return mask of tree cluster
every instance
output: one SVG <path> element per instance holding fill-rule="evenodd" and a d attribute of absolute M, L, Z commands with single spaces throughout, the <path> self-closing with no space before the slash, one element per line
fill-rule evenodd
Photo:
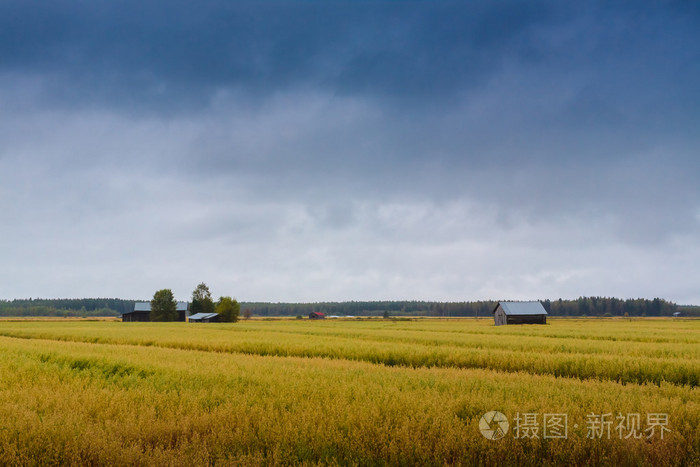
<path fill-rule="evenodd" d="M 238 321 L 241 307 L 238 301 L 229 296 L 223 296 L 216 302 L 212 301 L 211 293 L 208 286 L 203 282 L 198 284 L 192 293 L 192 300 L 189 306 L 190 315 L 201 313 L 217 313 L 219 322 L 234 322 Z M 163 289 L 156 292 L 151 302 L 150 321 L 176 321 L 178 318 L 177 303 L 170 289 Z"/>
<path fill-rule="evenodd" d="M 240 314 L 240 305 L 238 301 L 228 296 L 221 296 L 217 302 L 213 302 L 209 287 L 203 282 L 196 286 L 192 294 L 192 300 L 189 312 L 193 315 L 199 313 L 217 313 L 219 322 L 237 322 Z"/>
<path fill-rule="evenodd" d="M 216 313 L 218 313 L 220 322 L 237 322 L 240 312 L 240 304 L 234 299 L 230 297 L 226 296 L 222 296 L 217 303 L 216 308 Z"/>
<path fill-rule="evenodd" d="M 203 282 L 196 286 L 192 294 L 192 300 L 190 306 L 190 313 L 193 315 L 199 313 L 214 313 L 216 308 L 211 296 L 210 290 L 206 284 Z"/>
<path fill-rule="evenodd" d="M 174 297 L 173 292 L 169 289 L 162 289 L 155 292 L 154 296 L 151 302 L 150 321 L 178 321 L 177 303 Z"/>

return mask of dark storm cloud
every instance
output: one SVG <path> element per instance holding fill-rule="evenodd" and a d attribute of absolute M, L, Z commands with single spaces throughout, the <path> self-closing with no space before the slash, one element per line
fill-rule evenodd
<path fill-rule="evenodd" d="M 543 4 L 502 3 L 410 2 L 110 2 L 81 2 L 61 1 L 45 3 L 12 1 L 0 5 L 0 27 L 2 34 L 0 61 L 4 70 L 48 76 L 55 87 L 48 89 L 66 99 L 113 101 L 126 98 L 133 105 L 165 105 L 173 100 L 180 105 L 207 104 L 207 98 L 219 88 L 244 89 L 247 93 L 263 95 L 292 87 L 322 87 L 332 92 L 412 99 L 450 96 L 464 88 L 478 84 L 499 65 L 504 56 L 518 54 L 520 58 L 537 59 L 541 53 L 531 41 L 531 28 L 549 20 L 553 7 Z"/>
<path fill-rule="evenodd" d="M 133 104 L 207 104 L 212 93 L 221 88 L 243 89 L 249 93 L 263 95 L 292 87 L 321 87 L 333 92 L 397 99 L 451 99 L 481 84 L 509 63 L 526 68 L 540 66 L 555 79 L 586 70 L 595 91 L 588 105 L 595 107 L 595 98 L 609 100 L 617 92 L 653 94 L 644 98 L 664 97 L 670 91 L 658 85 L 678 84 L 692 87 L 697 77 L 697 8 L 680 3 L 674 8 L 660 4 L 605 2 L 587 8 L 550 2 L 219 2 L 144 2 L 6 1 L 0 7 L 0 66 L 6 71 L 43 75 L 54 82 L 49 91 L 89 101 L 127 99 Z M 578 119 L 597 115 L 595 108 L 573 110 Z"/>
<path fill-rule="evenodd" d="M 0 5 L 0 70 L 20 80 L 37 80 L 33 98 L 38 105 L 121 109 L 126 112 L 173 114 L 208 109 L 222 92 L 234 96 L 227 104 L 236 108 L 255 106 L 277 94 L 321 93 L 367 100 L 376 104 L 408 142 L 399 149 L 409 159 L 413 152 L 424 158 L 429 145 L 433 156 L 465 152 L 457 157 L 479 163 L 508 163 L 515 159 L 541 160 L 615 157 L 622 152 L 655 144 L 658 133 L 687 132 L 695 128 L 700 106 L 700 42 L 698 8 L 685 3 L 605 2 L 583 6 L 556 2 L 172 2 L 9 2 Z M 482 113 L 466 124 L 457 112 L 466 107 Z"/>
<path fill-rule="evenodd" d="M 209 109 L 222 93 L 232 96 L 226 104 L 236 108 L 258 108 L 265 100 L 280 94 L 318 93 L 365 100 L 378 106 L 406 142 L 397 149 L 405 157 L 451 157 L 478 163 L 500 164 L 523 160 L 532 162 L 614 158 L 631 149 L 642 151 L 657 143 L 657 135 L 685 134 L 695 129 L 700 105 L 700 17 L 697 7 L 687 3 L 605 2 L 578 5 L 555 2 L 155 2 L 61 1 L 44 3 L 9 0 L 0 6 L 0 71 L 20 81 L 35 80 L 33 104 L 52 107 L 120 109 L 128 114 L 182 114 Z M 463 109 L 472 109 L 471 122 L 460 119 Z"/>

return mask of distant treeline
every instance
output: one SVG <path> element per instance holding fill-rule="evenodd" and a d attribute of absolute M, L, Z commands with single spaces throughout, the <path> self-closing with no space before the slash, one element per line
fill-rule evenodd
<path fill-rule="evenodd" d="M 644 299 L 630 299 L 624 300 L 615 298 L 599 297 L 581 297 L 576 300 L 560 300 L 552 301 L 546 300 L 542 301 L 544 307 L 549 314 L 555 316 L 671 316 L 680 308 L 674 303 L 658 298 L 652 300 Z"/>
<path fill-rule="evenodd" d="M 0 316 L 10 317 L 94 317 L 119 316 L 125 312 L 133 311 L 135 300 L 129 300 L 105 298 L 87 299 L 40 299 L 0 300 Z"/>
<path fill-rule="evenodd" d="M 328 315 L 379 316 L 387 313 L 393 316 L 479 317 L 491 316 L 497 301 L 447 302 L 407 301 L 352 301 L 350 302 L 287 303 L 241 303 L 242 310 L 248 309 L 256 316 L 284 316 L 307 315 L 312 312 L 322 312 Z M 672 302 L 657 298 L 652 300 L 644 299 L 622 299 L 602 297 L 582 297 L 575 300 L 542 300 L 542 304 L 550 315 L 555 316 L 670 316 L 679 311 L 686 316 L 700 316 L 700 307 L 680 306 Z"/>
<path fill-rule="evenodd" d="M 447 302 L 407 301 L 351 301 L 345 302 L 292 303 L 241 302 L 241 309 L 245 315 L 247 309 L 254 316 L 307 316 L 312 312 L 322 312 L 328 315 L 375 316 L 389 315 L 396 316 L 475 317 L 490 317 L 497 301 Z M 700 306 L 683 306 L 661 299 L 622 299 L 602 297 L 582 297 L 575 300 L 542 300 L 543 306 L 551 316 L 672 316 L 674 312 L 680 312 L 684 316 L 700 316 Z M 0 316 L 28 317 L 32 316 L 61 317 L 82 317 L 117 316 L 133 310 L 136 300 L 97 298 L 95 299 L 48 299 L 0 300 Z"/>
<path fill-rule="evenodd" d="M 288 316 L 307 315 L 313 312 L 320 312 L 331 315 L 374 316 L 381 316 L 386 310 L 394 315 L 410 315 L 421 316 L 430 315 L 431 307 L 435 303 L 420 301 L 352 301 L 348 302 L 291 303 L 241 302 L 241 308 L 244 312 L 247 308 L 256 316 Z"/>

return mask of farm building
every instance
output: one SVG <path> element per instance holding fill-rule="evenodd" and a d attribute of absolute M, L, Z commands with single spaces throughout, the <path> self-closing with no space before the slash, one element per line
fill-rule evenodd
<path fill-rule="evenodd" d="M 134 304 L 134 309 L 130 312 L 122 314 L 122 322 L 145 322 L 150 321 L 150 303 L 146 302 L 138 302 Z"/>
<path fill-rule="evenodd" d="M 188 319 L 189 322 L 197 322 L 202 323 L 217 322 L 219 321 L 219 317 L 218 313 L 197 313 L 197 314 L 190 316 Z"/>
<path fill-rule="evenodd" d="M 325 314 L 320 312 L 311 312 L 309 315 L 309 319 L 325 319 Z"/>
<path fill-rule="evenodd" d="M 151 302 L 136 302 L 133 311 L 122 314 L 122 322 L 146 322 L 150 321 Z M 178 312 L 178 321 L 186 321 L 188 309 L 188 302 L 177 302 L 176 309 Z"/>
<path fill-rule="evenodd" d="M 675 312 L 671 315 L 674 317 L 680 317 L 682 316 L 681 312 Z"/>
<path fill-rule="evenodd" d="M 510 301 L 500 301 L 493 311 L 495 323 L 496 326 L 514 324 L 546 324 L 547 312 L 539 301 L 526 301 L 522 302 Z"/>

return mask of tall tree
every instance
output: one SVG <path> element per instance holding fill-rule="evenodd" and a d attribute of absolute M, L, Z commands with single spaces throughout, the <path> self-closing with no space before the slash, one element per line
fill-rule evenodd
<path fill-rule="evenodd" d="M 178 317 L 177 308 L 177 303 L 174 298 L 173 292 L 169 289 L 163 289 L 156 292 L 151 302 L 150 321 L 177 321 Z"/>
<path fill-rule="evenodd" d="M 196 286 L 192 294 L 192 303 L 190 309 L 191 314 L 202 313 L 213 313 L 215 310 L 215 305 L 212 299 L 210 291 L 207 285 L 203 282 Z"/>
<path fill-rule="evenodd" d="M 238 319 L 240 311 L 240 304 L 234 299 L 230 297 L 226 296 L 227 297 L 220 297 L 216 307 L 216 311 L 219 315 L 219 322 L 236 322 Z"/>

